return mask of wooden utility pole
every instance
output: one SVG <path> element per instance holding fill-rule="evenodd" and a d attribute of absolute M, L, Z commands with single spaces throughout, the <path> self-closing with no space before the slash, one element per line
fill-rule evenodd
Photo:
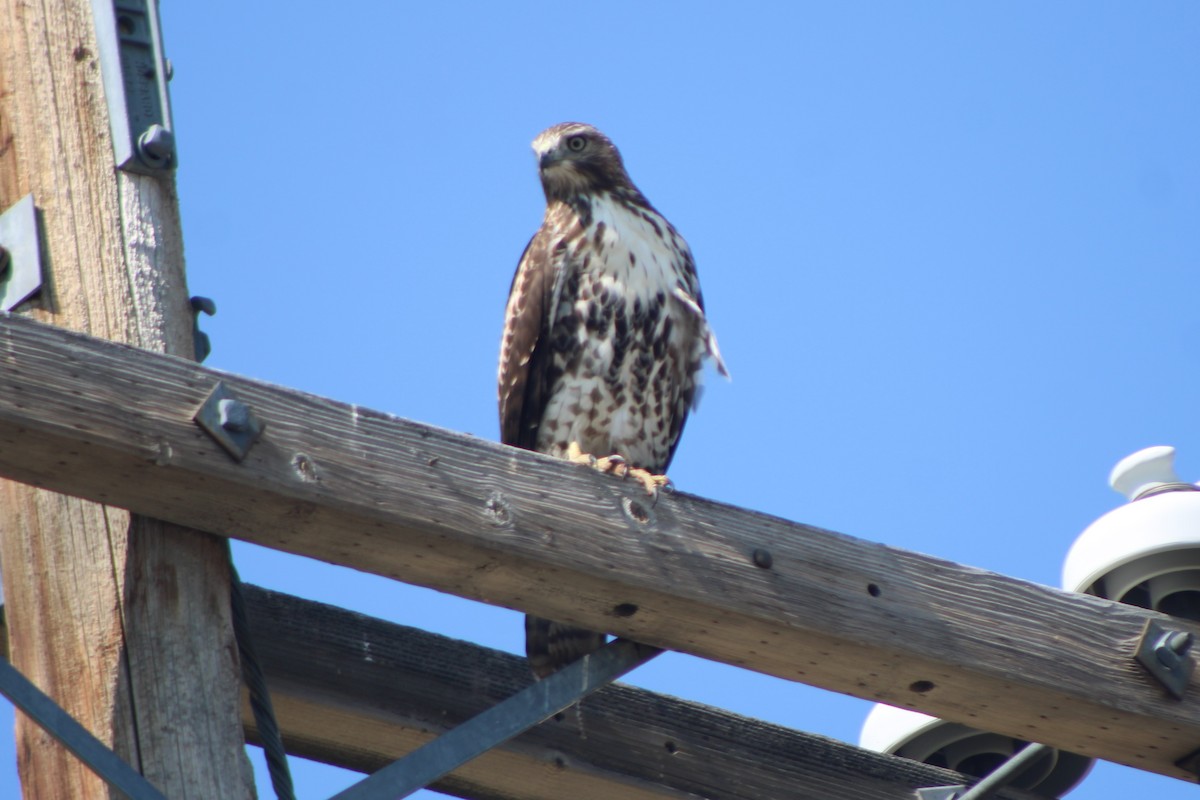
<path fill-rule="evenodd" d="M 239 665 L 228 617 L 229 571 L 226 544 L 217 538 L 107 507 L 4 481 L 0 485 L 0 558 L 13 664 L 170 798 L 244 798 L 254 796 L 239 718 Z M 38 4 L 2 0 L 0 12 L 0 211 L 30 192 L 41 213 L 46 285 L 27 313 L 38 320 L 165 353 L 191 356 L 191 325 L 173 176 L 131 175 L 117 170 L 89 0 L 51 0 Z M 20 777 L 26 798 L 108 798 L 114 793 L 48 735 L 18 715 L 17 748 Z"/>

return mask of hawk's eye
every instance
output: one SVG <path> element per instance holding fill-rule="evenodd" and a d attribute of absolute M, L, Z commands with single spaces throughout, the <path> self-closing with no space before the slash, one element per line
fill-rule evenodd
<path fill-rule="evenodd" d="M 585 137 L 581 135 L 568 137 L 567 144 L 568 149 L 573 152 L 580 152 L 584 150 L 587 144 L 587 141 Z"/>

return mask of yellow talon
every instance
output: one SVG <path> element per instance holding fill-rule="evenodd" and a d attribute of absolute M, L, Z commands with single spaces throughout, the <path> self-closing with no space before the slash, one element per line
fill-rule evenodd
<path fill-rule="evenodd" d="M 567 459 L 572 462 L 589 466 L 603 473 L 623 478 L 633 477 L 640 483 L 649 495 L 656 496 L 660 489 L 669 485 L 670 481 L 666 475 L 656 474 L 642 468 L 630 467 L 626 459 L 618 454 L 598 458 L 593 455 L 584 453 L 577 442 L 573 441 L 568 444 Z"/>

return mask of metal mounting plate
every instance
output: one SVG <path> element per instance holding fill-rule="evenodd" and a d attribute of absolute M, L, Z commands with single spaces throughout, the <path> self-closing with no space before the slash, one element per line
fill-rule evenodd
<path fill-rule="evenodd" d="M 4 252 L 0 254 L 0 310 L 9 311 L 39 291 L 42 285 L 41 251 L 36 209 L 33 200 L 33 195 L 28 194 L 0 215 L 0 246 Z"/>
<path fill-rule="evenodd" d="M 255 417 L 248 407 L 234 396 L 222 381 L 218 383 L 194 416 L 195 421 L 232 456 L 239 462 L 245 458 L 250 449 L 265 429 L 266 424 Z"/>
<path fill-rule="evenodd" d="M 118 169 L 152 175 L 177 166 L 168 90 L 168 70 L 163 51 L 156 0 L 92 0 L 105 94 L 108 104 L 115 159 Z"/>
<path fill-rule="evenodd" d="M 1189 653 L 1192 643 L 1191 633 L 1170 630 L 1155 620 L 1148 620 L 1138 645 L 1135 657 L 1175 698 L 1181 699 L 1188 684 L 1195 666 L 1195 661 Z"/>

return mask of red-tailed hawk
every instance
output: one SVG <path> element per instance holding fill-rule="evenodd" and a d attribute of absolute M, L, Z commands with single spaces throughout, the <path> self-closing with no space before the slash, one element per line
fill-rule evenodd
<path fill-rule="evenodd" d="M 703 359 L 711 357 L 722 374 L 727 374 L 706 318 L 693 258 L 686 242 L 630 180 L 616 146 L 596 128 L 582 123 L 561 123 L 544 131 L 532 142 L 546 199 L 544 220 L 519 261 L 506 310 L 498 377 L 501 436 L 503 443 L 595 465 L 601 470 L 637 477 L 652 493 L 662 483 L 696 394 Z M 527 653 L 534 672 L 541 678 L 604 644 L 605 634 L 526 616 Z"/>

